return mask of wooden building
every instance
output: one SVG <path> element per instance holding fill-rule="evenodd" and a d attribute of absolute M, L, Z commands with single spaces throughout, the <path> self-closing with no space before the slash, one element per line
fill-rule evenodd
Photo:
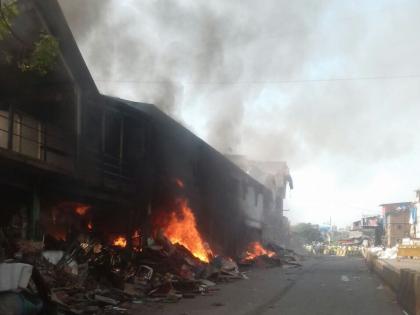
<path fill-rule="evenodd" d="M 106 96 L 100 94 L 91 76 L 56 0 L 19 0 L 20 13 L 12 25 L 15 32 L 24 43 L 33 43 L 41 32 L 54 36 L 59 42 L 59 55 L 54 69 L 45 75 L 22 71 L 14 64 L 0 59 L 0 183 L 2 205 L 0 228 L 7 229 L 13 226 L 22 237 L 39 239 L 51 235 L 64 235 L 85 225 L 96 228 L 100 233 L 129 235 L 134 230 L 140 228 L 146 236 L 150 232 L 152 216 L 158 211 L 170 211 L 170 200 L 180 195 L 188 199 L 197 217 L 200 230 L 206 239 L 222 252 L 233 255 L 243 249 L 249 241 L 259 239 L 262 234 L 262 225 L 256 228 L 249 226 L 245 206 L 256 211 L 269 211 L 273 205 L 273 197 L 270 190 L 255 180 L 199 138 L 151 104 L 137 103 Z M 18 55 L 23 46 L 14 36 L 0 42 L 2 47 Z M 185 187 L 181 189 L 174 183 L 180 179 Z M 86 216 L 81 215 L 88 209 L 90 214 Z"/>

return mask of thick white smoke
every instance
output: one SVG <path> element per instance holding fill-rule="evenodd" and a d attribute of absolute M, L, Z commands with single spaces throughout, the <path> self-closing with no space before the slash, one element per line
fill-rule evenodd
<path fill-rule="evenodd" d="M 308 218 L 318 221 L 320 216 L 329 217 L 322 208 L 346 208 L 342 201 L 359 190 L 358 201 L 345 201 L 352 204 L 365 204 L 367 208 L 383 201 L 407 197 L 418 184 L 416 179 L 407 174 L 420 171 L 416 165 L 402 167 L 399 163 L 414 161 L 420 151 L 417 139 L 417 122 L 420 115 L 420 57 L 420 43 L 418 39 L 420 2 L 413 0 L 354 1 L 328 0 L 321 1 L 301 0 L 224 1 L 162 0 L 147 1 L 135 0 L 59 0 L 90 68 L 102 92 L 141 101 L 153 103 L 183 122 L 199 135 L 223 152 L 246 154 L 252 158 L 288 161 L 297 177 L 296 184 L 301 186 L 307 197 L 312 189 L 337 186 L 348 190 L 344 196 L 338 192 L 333 205 L 319 205 Z M 302 172 L 303 168 L 320 178 L 309 179 Z M 320 177 L 327 172 L 334 175 L 334 180 Z M 304 205 L 306 215 L 310 206 Z M 394 191 L 395 197 L 388 196 Z"/>

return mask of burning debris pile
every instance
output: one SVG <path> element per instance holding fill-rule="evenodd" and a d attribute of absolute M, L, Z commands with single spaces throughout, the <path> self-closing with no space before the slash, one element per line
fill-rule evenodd
<path fill-rule="evenodd" d="M 197 258 L 181 244 L 172 244 L 165 236 L 161 235 L 155 239 L 148 239 L 148 245 L 138 252 L 126 252 L 122 242 L 113 246 L 103 246 L 92 240 L 85 240 L 76 248 L 64 254 L 56 264 L 54 264 L 55 252 L 44 254 L 43 258 L 34 264 L 51 289 L 52 300 L 68 310 L 76 313 L 87 310 L 98 310 L 102 305 L 106 309 L 129 309 L 129 303 L 141 303 L 149 301 L 175 301 L 184 297 L 190 298 L 210 292 L 215 281 L 227 279 L 242 278 L 235 263 L 221 259 L 213 259 L 211 263 L 204 262 Z"/>
<path fill-rule="evenodd" d="M 150 301 L 176 301 L 182 298 L 190 298 L 211 292 L 216 281 L 227 281 L 231 279 L 241 279 L 246 277 L 238 271 L 238 267 L 233 260 L 216 257 L 209 263 L 201 261 L 183 246 L 179 244 L 172 244 L 165 236 L 161 236 L 157 239 L 149 239 L 149 245 L 138 252 L 127 252 L 122 246 L 105 246 L 88 237 L 75 246 L 69 246 L 68 251 L 41 251 L 43 247 L 35 243 L 27 243 L 25 249 L 19 251 L 21 259 L 12 261 L 8 260 L 6 264 L 12 269 L 20 269 L 22 265 L 29 266 L 32 271 L 32 279 L 27 288 L 34 287 L 33 294 L 43 292 L 43 302 L 52 305 L 65 312 L 79 314 L 110 310 L 129 310 L 131 303 L 142 303 Z"/>
<path fill-rule="evenodd" d="M 70 204 L 74 208 L 72 212 L 80 222 L 78 232 L 73 229 L 64 234 L 54 225 L 55 237 L 48 235 L 40 242 L 22 240 L 13 233 L 0 233 L 0 271 L 3 278 L 0 282 L 0 292 L 20 288 L 22 293 L 14 293 L 5 297 L 14 300 L 23 298 L 31 307 L 35 313 L 42 309 L 53 314 L 91 314 L 122 313 L 129 312 L 133 305 L 151 302 L 174 302 L 184 298 L 193 298 L 198 295 L 211 294 L 215 289 L 216 283 L 247 278 L 233 259 L 217 255 L 203 239 L 197 227 L 196 219 L 186 199 L 177 199 L 173 212 L 166 212 L 158 217 L 151 237 L 143 236 L 139 228 L 129 233 L 116 233 L 104 236 L 96 231 L 96 223 L 91 221 L 93 217 L 89 212 L 91 207 L 79 204 Z M 271 245 L 266 248 L 258 242 L 252 242 L 239 261 L 241 267 L 266 266 L 299 265 L 293 253 L 275 245 Z M 4 279 L 5 269 L 11 275 L 8 279 Z M 0 305 L 6 295 L 0 293 Z"/>
<path fill-rule="evenodd" d="M 197 228 L 195 218 L 186 200 L 180 199 L 177 203 L 177 211 L 170 212 L 161 217 L 162 221 L 153 236 L 144 240 L 140 230 L 136 229 L 131 236 L 121 234 L 99 238 L 100 233 L 95 233 L 95 226 L 87 216 L 88 207 L 74 206 L 74 212 L 83 222 L 84 229 L 75 236 L 73 230 L 65 236 L 58 233 L 56 238 L 49 235 L 39 242 L 25 241 L 6 235 L 0 238 L 0 248 L 4 248 L 0 262 L 0 268 L 9 268 L 14 276 L 1 282 L 0 292 L 21 288 L 35 301 L 34 308 L 52 308 L 68 314 L 90 314 L 112 312 L 124 312 L 129 310 L 133 304 L 161 301 L 172 302 L 184 298 L 192 298 L 198 295 L 204 295 L 216 290 L 213 286 L 218 282 L 247 278 L 244 274 L 240 273 L 237 264 L 231 259 L 214 255 L 208 244 L 204 242 Z"/>
<path fill-rule="evenodd" d="M 240 266 L 244 267 L 255 266 L 261 267 L 280 266 L 286 265 L 291 266 L 298 267 L 302 265 L 298 262 L 299 258 L 297 254 L 293 251 L 274 244 L 269 244 L 266 249 L 260 242 L 251 242 L 248 247 L 240 261 Z"/>
<path fill-rule="evenodd" d="M 192 211 L 189 207 L 186 199 L 178 199 L 176 202 L 176 211 L 171 212 L 169 216 L 161 216 L 156 224 L 159 228 L 161 233 L 172 243 L 182 245 L 192 253 L 195 257 L 204 262 L 208 262 L 214 256 L 208 244 L 204 242 L 197 228 L 197 225 L 195 217 Z"/>

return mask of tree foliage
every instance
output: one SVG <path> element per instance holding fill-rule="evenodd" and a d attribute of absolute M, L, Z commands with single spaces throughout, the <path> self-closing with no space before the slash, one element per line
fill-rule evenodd
<path fill-rule="evenodd" d="M 19 13 L 16 1 L 6 2 L 7 3 L 0 1 L 0 40 L 3 40 L 12 34 L 12 30 L 11 25 L 13 19 L 18 16 L 18 12 Z"/>
<path fill-rule="evenodd" d="M 13 55 L 8 51 L 2 49 L 0 57 L 8 63 L 10 64 L 16 62 L 17 66 L 22 72 L 26 72 L 30 71 L 35 72 L 41 75 L 45 75 L 49 72 L 54 69 L 59 55 L 59 45 L 58 41 L 55 37 L 45 33 L 40 33 L 39 38 L 33 42 L 29 44 L 22 40 L 14 31 L 12 25 L 13 21 L 19 14 L 19 10 L 17 5 L 17 1 L 9 1 L 5 2 L 0 0 L 0 42 L 9 38 L 15 39 L 21 47 L 23 53 Z"/>
<path fill-rule="evenodd" d="M 34 47 L 31 53 L 18 64 L 20 69 L 25 72 L 26 71 L 35 71 L 42 75 L 46 75 L 50 71 L 54 69 L 58 55 L 59 49 L 59 45 L 57 39 L 50 35 L 46 34 L 41 34 L 39 40 L 34 43 Z"/>
<path fill-rule="evenodd" d="M 322 236 L 317 225 L 314 225 L 310 223 L 300 223 L 292 227 L 292 233 L 297 237 L 303 241 L 305 243 L 310 243 L 315 242 L 322 241 Z"/>

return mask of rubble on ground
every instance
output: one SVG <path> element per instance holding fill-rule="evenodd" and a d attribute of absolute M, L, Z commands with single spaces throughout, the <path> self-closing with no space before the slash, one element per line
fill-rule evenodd
<path fill-rule="evenodd" d="M 282 266 L 286 265 L 295 267 L 299 267 L 302 265 L 297 261 L 301 258 L 293 251 L 271 243 L 264 247 L 258 242 L 250 243 L 246 252 L 244 256 L 239 263 L 241 267 L 248 267 L 252 266 L 263 267 L 267 267 Z"/>
<path fill-rule="evenodd" d="M 53 244 L 61 250 L 51 249 L 47 241 L 42 242 L 22 241 L 16 242 L 16 246 L 8 246 L 9 252 L 0 263 L 0 304 L 13 305 L 19 300 L 24 302 L 31 314 L 37 314 L 41 309 L 48 314 L 123 314 L 128 312 L 133 305 L 154 302 L 172 303 L 184 298 L 194 298 L 201 295 L 213 294 L 217 289 L 215 284 L 240 279 L 247 279 L 246 273 L 240 271 L 238 267 L 266 267 L 287 265 L 299 267 L 298 258 L 293 252 L 274 245 L 268 246 L 270 255 L 263 254 L 241 259 L 239 265 L 231 258 L 220 256 L 212 256 L 208 264 L 197 258 L 184 246 L 171 243 L 166 237 L 159 235 L 155 239 L 149 238 L 146 245 L 140 249 L 128 249 L 122 246 L 106 245 L 88 235 L 81 235 L 69 243 Z M 2 276 L 8 274 L 8 278 Z"/>

